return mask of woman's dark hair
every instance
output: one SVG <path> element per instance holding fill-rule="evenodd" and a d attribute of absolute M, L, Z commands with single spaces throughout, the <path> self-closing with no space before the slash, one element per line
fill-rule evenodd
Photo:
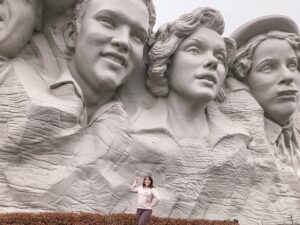
<path fill-rule="evenodd" d="M 143 187 L 145 187 L 145 179 L 147 178 L 151 181 L 150 186 L 150 188 L 154 188 L 153 183 L 153 178 L 150 176 L 145 176 L 143 182 Z"/>

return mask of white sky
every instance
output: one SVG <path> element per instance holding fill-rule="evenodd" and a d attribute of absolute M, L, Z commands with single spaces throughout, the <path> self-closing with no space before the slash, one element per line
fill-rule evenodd
<path fill-rule="evenodd" d="M 166 22 L 172 21 L 177 18 L 181 15 L 185 13 L 189 12 L 198 7 L 210 7 L 220 10 L 225 20 L 225 35 L 228 36 L 232 32 L 238 27 L 248 21 L 257 17 L 266 15 L 275 14 L 279 14 L 288 16 L 296 22 L 300 27 L 300 0 L 153 0 L 156 7 L 157 15 L 157 22 L 155 28 L 156 29 L 161 25 Z"/>

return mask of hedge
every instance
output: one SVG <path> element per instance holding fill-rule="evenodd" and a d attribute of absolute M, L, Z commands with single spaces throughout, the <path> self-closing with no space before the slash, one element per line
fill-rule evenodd
<path fill-rule="evenodd" d="M 118 214 L 108 215 L 104 216 L 99 214 L 85 213 L 8 213 L 6 214 L 0 214 L 0 224 L 3 225 L 136 225 L 135 220 L 135 214 Z M 152 216 L 151 220 L 149 225 L 238 225 L 238 221 L 220 221 L 198 220 L 173 219 L 169 218 L 161 218 Z"/>

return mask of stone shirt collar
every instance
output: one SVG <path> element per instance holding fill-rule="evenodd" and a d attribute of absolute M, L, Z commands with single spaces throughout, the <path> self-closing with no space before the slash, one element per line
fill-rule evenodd
<path fill-rule="evenodd" d="M 82 100 L 84 102 L 82 89 L 81 88 L 77 82 L 71 74 L 70 70 L 67 67 L 62 74 L 48 87 L 53 90 L 54 89 L 58 88 L 66 84 L 70 84 L 70 83 L 74 85 L 75 91 L 76 93 Z"/>
<path fill-rule="evenodd" d="M 131 128 L 134 133 L 146 132 L 150 132 L 154 130 L 160 130 L 166 133 L 170 136 L 177 139 L 168 123 L 168 114 L 167 105 L 165 99 L 159 99 L 154 107 L 143 111 L 136 120 L 132 122 Z M 240 134 L 246 137 L 247 135 L 247 139 L 250 140 L 250 137 L 247 131 L 241 127 L 235 124 L 226 117 L 220 112 L 216 103 L 211 101 L 207 106 L 206 110 L 210 131 L 212 135 L 210 135 L 209 140 L 210 145 L 214 146 L 223 138 L 235 135 Z"/>
<path fill-rule="evenodd" d="M 77 82 L 71 74 L 70 70 L 67 68 L 58 78 L 57 80 L 50 85 L 50 89 L 54 90 L 54 89 L 58 88 L 67 84 L 73 84 L 77 96 L 80 97 L 84 105 L 84 109 L 85 113 L 83 114 L 86 114 L 86 105 L 84 101 L 82 89 L 81 88 Z M 115 99 L 114 99 L 109 102 L 105 104 L 98 108 L 94 114 L 91 117 L 89 121 L 88 122 L 86 117 L 85 119 L 86 121 L 86 125 L 87 127 L 92 125 L 96 120 L 108 111 L 110 111 L 114 106 L 119 105 L 122 107 L 122 103 L 119 101 Z M 88 116 L 84 115 L 84 117 Z"/>
<path fill-rule="evenodd" d="M 127 114 L 126 115 L 124 108 L 123 110 L 123 105 L 120 101 L 116 100 L 113 100 L 105 104 L 98 108 L 94 114 L 91 117 L 88 123 L 88 126 L 90 126 L 105 114 L 107 113 L 111 113 L 113 110 L 114 109 L 118 109 L 116 114 L 118 114 L 122 115 L 127 118 Z M 124 116 L 125 114 L 126 116 Z"/>
<path fill-rule="evenodd" d="M 66 68 L 63 73 L 61 73 L 59 77 L 51 84 L 50 84 L 49 88 L 52 90 L 54 90 L 64 86 L 64 85 L 71 84 L 73 85 L 74 89 L 74 94 L 78 96 L 81 100 L 83 105 L 80 118 L 79 117 L 79 121 L 82 127 L 85 127 L 89 125 L 88 123 L 87 116 L 86 105 L 83 97 L 83 93 L 81 88 L 77 82 L 72 75 L 69 69 L 67 68 Z"/>
<path fill-rule="evenodd" d="M 287 125 L 283 127 L 272 121 L 266 118 L 265 119 L 265 128 L 267 140 L 272 144 L 274 144 L 277 140 L 282 132 L 283 129 L 286 128 L 291 131 L 294 132 L 294 118 L 291 118 L 288 124 L 289 125 Z"/>
<path fill-rule="evenodd" d="M 279 137 L 282 132 L 282 127 L 274 122 L 266 118 L 265 119 L 265 125 L 266 137 L 269 142 L 273 145 Z"/>

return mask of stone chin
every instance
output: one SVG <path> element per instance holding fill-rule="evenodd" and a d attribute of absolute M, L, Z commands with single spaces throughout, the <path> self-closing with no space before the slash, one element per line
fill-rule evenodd
<path fill-rule="evenodd" d="M 271 116 L 266 115 L 267 118 L 269 118 L 275 122 L 280 125 L 286 125 L 282 123 L 284 123 L 290 119 L 294 114 L 297 110 L 297 102 L 286 101 L 281 104 L 276 105 L 269 113 Z"/>

